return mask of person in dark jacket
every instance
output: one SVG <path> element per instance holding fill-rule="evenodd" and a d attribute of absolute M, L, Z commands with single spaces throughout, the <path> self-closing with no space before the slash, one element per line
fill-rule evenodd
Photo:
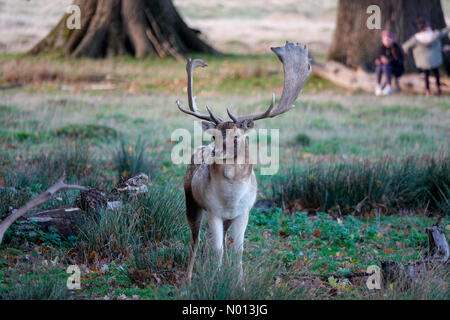
<path fill-rule="evenodd" d="M 375 94 L 378 96 L 381 95 L 388 95 L 394 92 L 391 85 L 392 80 L 392 76 L 399 77 L 404 73 L 404 68 L 403 64 L 404 56 L 402 49 L 394 40 L 392 32 L 388 30 L 384 30 L 381 35 L 382 44 L 379 50 L 379 57 L 375 60 L 376 68 L 377 82 L 377 86 Z M 383 89 L 382 82 L 382 77 L 384 73 L 386 80 L 386 85 Z"/>

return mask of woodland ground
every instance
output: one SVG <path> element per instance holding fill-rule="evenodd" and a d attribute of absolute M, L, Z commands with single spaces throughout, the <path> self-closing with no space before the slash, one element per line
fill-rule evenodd
<path fill-rule="evenodd" d="M 65 169 L 71 182 L 110 190 L 119 177 L 143 171 L 150 174 L 152 183 L 148 195 L 118 211 L 97 212 L 86 215 L 77 236 L 64 240 L 56 232 L 43 233 L 38 230 L 25 230 L 17 223 L 10 231 L 0 250 L 0 298 L 71 299 L 177 298 L 334 299 L 449 298 L 448 273 L 431 273 L 420 285 L 404 290 L 395 284 L 383 290 L 369 291 L 363 281 L 344 281 L 332 276 L 363 270 L 383 259 L 405 262 L 422 258 L 428 247 L 424 227 L 434 225 L 437 215 L 444 215 L 441 225 L 449 238 L 450 163 L 449 159 L 450 105 L 448 98 L 396 95 L 386 98 L 343 91 L 320 79 L 310 78 L 293 111 L 286 115 L 257 123 L 258 128 L 280 128 L 280 171 L 274 177 L 258 175 L 259 187 L 258 198 L 271 198 L 278 207 L 270 210 L 253 209 L 244 243 L 245 291 L 235 284 L 233 271 L 218 274 L 208 267 L 207 249 L 203 247 L 192 286 L 182 284 L 189 234 L 185 220 L 182 186 L 184 167 L 172 164 L 170 134 L 177 128 L 193 129 L 193 120 L 178 111 L 175 104 L 177 97 L 186 104 L 186 85 L 184 63 L 167 60 L 120 58 L 102 61 L 80 60 L 66 61 L 56 57 L 30 57 L 8 54 L 0 57 L 0 85 L 22 83 L 23 87 L 0 91 L 0 187 L 15 187 L 15 193 L 2 188 L 0 194 L 0 217 L 48 187 Z M 210 67 L 197 71 L 195 86 L 199 106 L 210 105 L 218 114 L 225 115 L 225 109 L 231 105 L 238 114 L 264 109 L 270 102 L 272 90 L 280 97 L 283 77 L 280 63 L 272 55 L 206 57 Z M 66 289 L 66 267 L 78 263 L 82 272 L 82 290 L 71 292 Z M 77 191 L 62 193 L 38 209 L 52 208 L 75 201 Z"/>
<path fill-rule="evenodd" d="M 0 248 L 0 299 L 242 299 L 449 299 L 448 273 L 437 270 L 423 276 L 423 280 L 405 290 L 398 282 L 381 290 L 369 291 L 363 280 L 343 281 L 338 276 L 349 272 L 362 271 L 384 259 L 406 262 L 422 258 L 427 249 L 426 227 L 434 224 L 439 216 L 444 216 L 440 223 L 449 239 L 450 160 L 450 103 L 448 98 L 396 95 L 386 98 L 344 91 L 323 80 L 310 78 L 293 111 L 286 115 L 257 123 L 258 128 L 280 129 L 280 171 L 274 176 L 261 176 L 257 170 L 259 185 L 258 198 L 268 198 L 276 202 L 276 209 L 253 209 L 246 234 L 244 259 L 245 291 L 236 285 L 236 274 L 226 264 L 221 275 L 208 266 L 208 249 L 203 246 L 191 287 L 183 284 L 189 234 L 185 219 L 182 186 L 183 166 L 174 165 L 169 157 L 173 144 L 169 137 L 175 128 L 193 129 L 193 120 L 179 112 L 174 102 L 177 98 L 186 104 L 186 80 L 184 64 L 169 59 L 137 61 L 127 57 L 100 61 L 63 59 L 49 56 L 37 58 L 15 53 L 28 49 L 46 34 L 57 21 L 70 1 L 30 1 L 0 0 L 0 86 L 20 85 L 0 93 L 0 219 L 54 182 L 65 168 L 70 182 L 110 190 L 120 177 L 143 171 L 151 176 L 151 185 L 146 196 L 117 211 L 94 212 L 84 215 L 77 236 L 66 239 L 54 232 L 47 233 L 15 223 Z M 175 0 L 175 4 L 191 26 L 200 29 L 211 43 L 223 51 L 242 53 L 220 57 L 202 57 L 210 63 L 207 69 L 198 70 L 195 83 L 199 106 L 209 105 L 221 116 L 230 105 L 238 114 L 267 108 L 273 91 L 280 97 L 283 77 L 280 63 L 267 49 L 290 40 L 307 42 L 316 57 L 323 57 L 331 40 L 335 18 L 336 1 L 266 1 L 248 0 L 244 9 L 241 1 Z M 80 265 L 82 290 L 68 292 L 66 267 L 73 264 Z M 70 191 L 60 194 L 36 210 L 49 209 L 73 202 L 79 193 Z M 449 13 L 450 1 L 444 0 L 444 11 Z"/>

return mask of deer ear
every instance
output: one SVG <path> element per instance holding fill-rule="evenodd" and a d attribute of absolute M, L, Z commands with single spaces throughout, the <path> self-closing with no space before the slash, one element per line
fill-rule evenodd
<path fill-rule="evenodd" d="M 203 121 L 201 122 L 202 126 L 202 130 L 206 132 L 207 131 L 211 129 L 215 129 L 216 127 L 216 125 L 214 123 L 206 121 Z"/>

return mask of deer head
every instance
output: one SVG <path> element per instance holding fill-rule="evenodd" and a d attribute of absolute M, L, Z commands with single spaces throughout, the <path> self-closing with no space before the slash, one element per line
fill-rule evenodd
<path fill-rule="evenodd" d="M 245 137 L 248 131 L 254 128 L 254 121 L 269 118 L 273 118 L 290 110 L 294 107 L 294 103 L 306 82 L 307 79 L 311 72 L 311 67 L 307 47 L 300 44 L 295 44 L 288 42 L 284 47 L 272 47 L 271 49 L 277 56 L 283 65 L 284 71 L 284 86 L 280 101 L 277 107 L 275 107 L 275 94 L 272 95 L 272 102 L 266 111 L 261 113 L 243 116 L 235 116 L 230 109 L 226 110 L 231 121 L 224 121 L 219 116 L 214 115 L 210 107 L 206 106 L 208 114 L 200 113 L 196 104 L 196 98 L 193 94 L 193 76 L 194 70 L 198 67 L 204 67 L 208 66 L 204 60 L 198 59 L 193 60 L 189 59 L 186 66 L 188 78 L 188 96 L 189 110 L 182 107 L 178 99 L 177 102 L 178 108 L 183 112 L 202 120 L 202 130 L 211 132 L 215 138 L 215 150 L 226 150 L 226 145 L 227 138 L 233 137 L 234 141 L 234 151 L 233 156 L 236 157 L 237 146 L 241 143 L 245 144 Z M 218 134 L 222 136 L 222 139 L 217 139 Z"/>

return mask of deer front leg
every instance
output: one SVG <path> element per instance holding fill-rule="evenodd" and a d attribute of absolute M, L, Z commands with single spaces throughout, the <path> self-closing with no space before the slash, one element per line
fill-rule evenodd
<path fill-rule="evenodd" d="M 210 239 L 212 247 L 215 252 L 219 267 L 221 266 L 223 254 L 223 241 L 224 237 L 223 220 L 215 215 L 208 213 L 208 223 L 210 231 Z"/>
<path fill-rule="evenodd" d="M 230 232 L 233 239 L 233 248 L 237 256 L 238 265 L 239 269 L 239 278 L 241 281 L 243 276 L 242 261 L 243 247 L 245 231 L 248 223 L 249 215 L 248 210 L 246 213 L 236 218 L 233 222 Z"/>
<path fill-rule="evenodd" d="M 227 233 L 232 224 L 233 220 L 224 220 L 223 223 L 223 244 L 223 248 L 225 260 L 226 264 L 227 263 L 229 262 L 228 258 L 227 245 Z"/>
<path fill-rule="evenodd" d="M 186 194 L 186 211 L 188 223 L 191 230 L 192 236 L 190 244 L 189 253 L 188 265 L 187 270 L 187 280 L 188 284 L 191 284 L 192 274 L 200 239 L 200 231 L 203 213 L 202 209 L 197 205 L 192 196 L 191 192 L 187 191 Z"/>

